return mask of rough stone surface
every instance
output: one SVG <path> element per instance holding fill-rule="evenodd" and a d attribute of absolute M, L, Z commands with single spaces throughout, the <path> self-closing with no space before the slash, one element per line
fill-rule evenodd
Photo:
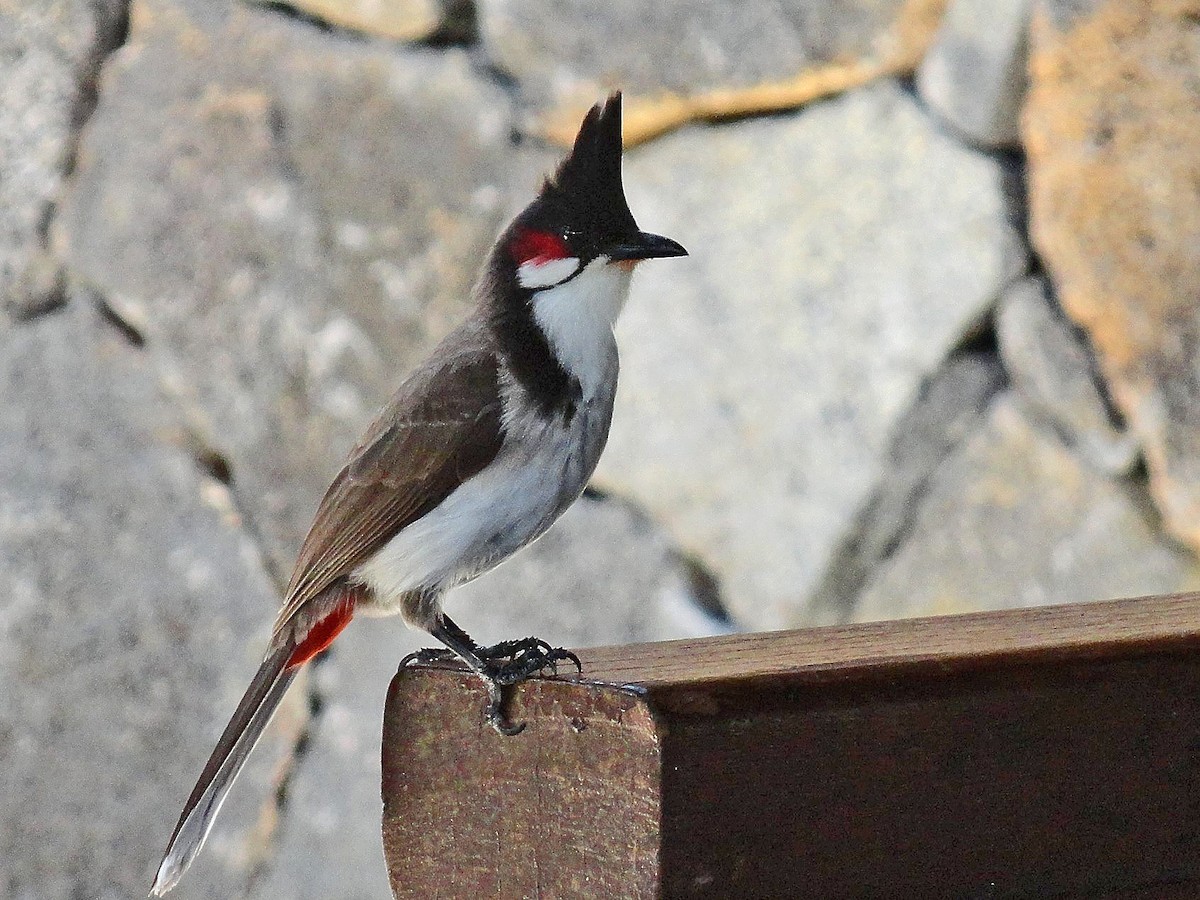
<path fill-rule="evenodd" d="M 179 425 L 162 400 L 144 358 L 122 341 L 87 305 L 77 301 L 60 313 L 9 330 L 0 345 L 0 580 L 0 859 L 0 894 L 13 899 L 143 897 L 185 797 L 259 659 L 276 600 L 260 558 L 223 501 L 219 485 L 204 478 L 191 456 L 173 443 Z M 263 804 L 270 801 L 273 770 L 290 751 L 294 708 L 263 739 L 181 897 L 238 896 L 253 858 L 253 834 Z"/>
<path fill-rule="evenodd" d="M 814 592 L 810 607 L 800 616 L 806 624 L 832 624 L 845 622 L 850 616 L 862 587 L 907 536 L 913 513 L 927 489 L 931 476 L 963 439 L 974 433 L 992 398 L 1004 385 L 1004 373 L 994 353 L 966 353 L 950 359 L 924 386 L 911 408 L 898 423 L 886 458 L 887 473 L 879 482 L 874 494 L 863 507 L 858 520 L 833 552 L 822 581 Z"/>
<path fill-rule="evenodd" d="M 868 54 L 906 6 L 905 0 L 852 0 L 848 2 L 789 0 L 782 2 L 692 3 L 687 0 L 663 0 L 650 4 L 632 0 L 581 0 L 567 4 L 538 0 L 481 0 L 478 4 L 483 47 L 493 61 L 518 80 L 523 94 L 538 106 L 589 103 L 606 90 L 619 86 L 632 94 L 668 91 L 685 94 L 712 88 L 736 88 L 789 78 L 814 64 L 851 59 Z"/>
<path fill-rule="evenodd" d="M 1031 0 L 955 0 L 949 6 L 933 44 L 919 68 L 917 81 L 922 97 L 929 106 L 968 139 L 985 147 L 1011 146 L 1020 143 L 1019 115 L 1027 84 L 1027 37 Z"/>
<path fill-rule="evenodd" d="M 61 293 L 57 262 L 45 252 L 45 228 L 54 207 L 73 146 L 74 126 L 97 58 L 116 38 L 124 4 L 117 0 L 0 0 L 0 145 L 0 306 L 22 317 L 57 302 Z"/>
<path fill-rule="evenodd" d="M 1132 481 L 1111 479 L 1087 466 L 1049 434 L 1034 427 L 1022 416 L 1010 393 L 995 402 L 986 427 L 968 441 L 936 475 L 908 538 L 865 591 L 855 614 L 856 621 L 1097 600 L 1196 589 L 1200 584 L 1200 570 L 1194 557 L 1162 536 L 1142 485 Z"/>
<path fill-rule="evenodd" d="M 1032 415 L 1053 424 L 1064 441 L 1092 465 L 1117 475 L 1128 472 L 1137 460 L 1138 448 L 1133 436 L 1115 424 L 1089 351 L 1079 331 L 1071 324 L 1047 293 L 1047 286 L 1043 279 L 1032 277 L 1017 282 L 1006 291 L 997 311 L 997 332 L 1001 355 L 1018 395 Z"/>
<path fill-rule="evenodd" d="M 559 646 L 578 646 L 699 636 L 724 630 L 722 624 L 699 615 L 689 597 L 689 575 L 663 533 L 624 502 L 584 498 L 539 541 L 492 572 L 450 594 L 448 608 L 455 620 L 482 644 L 534 634 Z M 318 668 L 316 679 L 324 701 L 314 739 L 291 786 L 276 865 L 256 890 L 261 897 L 321 900 L 331 897 L 388 897 L 388 883 L 380 841 L 380 738 L 384 696 L 398 661 L 408 652 L 430 644 L 429 638 L 406 629 L 397 619 L 359 621 L 340 638 L 331 660 Z M 308 863 L 337 846 L 337 866 L 313 867 Z"/>
<path fill-rule="evenodd" d="M 61 240 L 74 275 L 98 287 L 121 316 L 141 330 L 165 380 L 189 410 L 201 438 L 230 461 L 243 508 L 251 509 L 275 565 L 286 576 L 318 499 L 344 454 L 398 380 L 467 309 L 474 274 L 506 211 L 507 178 L 522 167 L 509 143 L 508 105 L 501 92 L 476 78 L 462 52 L 404 52 L 336 36 L 256 6 L 146 0 L 135 6 L 131 39 L 107 72 L 108 84 L 82 141 L 77 179 L 62 215 Z"/>
<path fill-rule="evenodd" d="M 704 8 L 712 26 L 735 25 L 730 30 L 736 35 L 748 6 L 767 19 L 786 18 L 806 29 L 801 37 L 828 37 L 830 29 L 805 26 L 811 16 L 824 22 L 855 48 L 827 55 L 828 47 L 804 59 L 784 55 L 774 76 L 744 84 L 736 77 L 709 73 L 683 88 L 650 87 L 630 92 L 630 72 L 614 67 L 604 79 L 587 78 L 573 71 L 572 44 L 557 44 L 551 56 L 560 62 L 547 71 L 531 72 L 518 85 L 534 107 L 524 126 L 558 146 L 571 147 L 579 119 L 600 91 L 620 87 L 624 90 L 623 131 L 626 150 L 694 122 L 719 122 L 798 109 L 891 76 L 907 76 L 915 70 L 934 40 L 947 0 L 908 0 L 898 4 L 887 2 L 888 14 L 863 18 L 846 3 L 805 3 L 801 13 L 785 5 L 739 4 L 736 15 L 714 3 Z M 761 69 L 762 47 L 778 41 L 779 33 L 765 28 L 732 53 L 715 39 L 716 33 L 698 38 L 698 53 L 707 66 Z M 639 54 L 635 62 L 669 85 L 678 81 L 673 70 L 689 67 L 675 57 L 690 55 L 671 39 L 658 56 Z M 656 45 L 668 35 L 667 31 L 647 33 L 625 22 L 620 33 L 598 37 L 599 41 L 647 40 Z M 680 21 L 689 22 L 697 13 L 692 6 Z M 675 60 L 674 66 L 661 67 L 662 60 Z M 856 29 L 866 21 L 868 27 L 861 33 Z M 646 10 L 639 8 L 634 15 L 643 17 Z"/>
<path fill-rule="evenodd" d="M 635 280 L 633 296 L 618 329 L 623 355 L 622 381 L 609 448 L 601 463 L 599 482 L 639 501 L 686 547 L 714 569 L 739 624 L 766 629 L 795 621 L 885 468 L 889 437 L 925 378 L 981 319 L 1001 289 L 1025 267 L 1025 249 L 1008 219 L 1002 194 L 1003 171 L 993 159 L 960 147 L 934 127 L 902 88 L 887 82 L 787 117 L 683 132 L 626 156 L 626 190 L 642 227 L 670 235 L 689 247 L 691 258 L 646 267 Z"/>
<path fill-rule="evenodd" d="M 1146 451 L 1154 497 L 1169 528 L 1193 547 L 1200 547 L 1200 306 L 1200 139 L 1200 2 L 1107 1 L 1081 11 L 1073 4 L 1043 3 L 1034 21 L 1030 95 L 1024 125 L 1029 161 L 1031 231 L 1065 311 L 1088 333 L 1115 402 Z"/>

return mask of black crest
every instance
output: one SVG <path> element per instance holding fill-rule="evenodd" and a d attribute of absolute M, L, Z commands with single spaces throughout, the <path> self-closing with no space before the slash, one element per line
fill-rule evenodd
<path fill-rule="evenodd" d="M 626 202 L 621 175 L 622 139 L 622 104 L 620 92 L 613 92 L 604 103 L 594 105 L 584 118 L 570 154 L 562 162 L 553 176 L 546 180 L 539 201 L 550 215 L 597 236 L 627 235 L 637 232 L 637 226 Z"/>

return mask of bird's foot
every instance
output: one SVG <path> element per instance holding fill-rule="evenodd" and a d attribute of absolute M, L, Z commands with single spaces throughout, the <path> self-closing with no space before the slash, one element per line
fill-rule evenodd
<path fill-rule="evenodd" d="M 408 655 L 400 662 L 401 669 L 413 664 L 450 661 L 456 658 L 463 660 L 483 681 L 488 693 L 488 703 L 484 719 L 500 734 L 512 736 L 524 730 L 524 723 L 513 724 L 502 714 L 503 688 L 518 683 L 546 670 L 557 673 L 558 663 L 569 661 L 581 672 L 582 668 L 579 658 L 571 651 L 553 647 L 543 640 L 533 637 L 506 641 L 487 647 L 478 647 L 463 630 L 442 614 L 430 633 L 446 644 L 449 649 L 424 649 Z"/>
<path fill-rule="evenodd" d="M 487 667 L 498 682 L 505 685 L 514 684 L 548 668 L 556 675 L 559 662 L 570 661 L 578 671 L 582 670 L 581 662 L 575 653 L 561 648 L 554 648 L 545 641 L 535 637 L 504 641 L 477 650 L 477 656 Z M 447 662 L 461 659 L 460 653 L 447 648 L 425 648 L 406 655 L 398 666 L 402 669 L 411 665 L 435 662 Z"/>
<path fill-rule="evenodd" d="M 533 651 L 551 652 L 554 648 L 545 641 L 535 637 L 502 641 L 496 644 L 479 649 L 479 654 L 483 659 L 494 660 L 513 657 L 518 654 Z"/>
<path fill-rule="evenodd" d="M 521 733 L 525 727 L 525 723 L 512 723 L 502 713 L 503 688 L 519 683 L 538 673 L 548 669 L 556 673 L 558 662 L 571 661 L 580 672 L 582 668 L 579 658 L 573 653 L 561 648 L 555 648 L 538 638 L 527 638 L 522 640 L 508 641 L 480 650 L 480 656 L 485 660 L 486 672 L 480 673 L 488 690 L 489 702 L 485 717 L 488 723 L 500 734 L 511 736 Z"/>
<path fill-rule="evenodd" d="M 515 684 L 547 669 L 557 674 L 559 662 L 570 661 L 580 672 L 582 668 L 579 658 L 569 650 L 554 647 L 535 636 L 522 639 L 505 641 L 480 650 L 480 656 L 487 662 L 497 680 L 503 685 Z"/>
<path fill-rule="evenodd" d="M 549 670 L 557 675 L 558 663 L 570 661 L 580 672 L 582 668 L 579 658 L 573 652 L 560 648 L 555 648 L 540 639 L 530 637 L 522 640 L 509 641 L 484 649 L 481 655 L 487 660 L 492 677 L 505 686 L 519 683 L 534 675 Z"/>

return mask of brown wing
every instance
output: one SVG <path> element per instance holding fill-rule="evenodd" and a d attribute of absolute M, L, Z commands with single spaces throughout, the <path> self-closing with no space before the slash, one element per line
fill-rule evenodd
<path fill-rule="evenodd" d="M 496 457 L 503 440 L 497 361 L 491 349 L 466 340 L 470 335 L 465 329 L 456 349 L 453 335 L 435 356 L 440 364 L 427 364 L 410 376 L 367 432 L 325 494 L 298 557 L 284 605 L 276 622 L 276 633 L 309 600 L 352 571 L 388 542 L 398 531 L 432 510 L 464 480 L 479 472 Z"/>

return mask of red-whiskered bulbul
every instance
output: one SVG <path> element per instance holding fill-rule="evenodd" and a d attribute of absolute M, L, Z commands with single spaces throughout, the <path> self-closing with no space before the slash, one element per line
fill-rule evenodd
<path fill-rule="evenodd" d="M 582 492 L 607 441 L 619 364 L 613 325 L 626 300 L 632 269 L 639 260 L 687 255 L 683 247 L 668 238 L 639 231 L 625 199 L 621 177 L 621 101 L 619 92 L 587 113 L 571 151 L 537 196 L 498 237 L 475 288 L 476 310 L 403 383 L 360 442 L 323 497 L 299 555 L 265 657 L 194 787 L 164 854 L 151 893 L 159 897 L 174 886 L 199 851 L 230 787 L 300 667 L 327 647 L 355 615 L 400 614 L 409 626 L 427 631 L 482 678 L 488 689 L 487 721 L 503 734 L 518 732 L 501 713 L 501 689 L 566 659 L 578 664 L 574 655 L 532 638 L 481 648 L 441 610 L 444 592 L 487 571 L 542 534 Z M 448 651 L 421 651 L 425 659 Z"/>

